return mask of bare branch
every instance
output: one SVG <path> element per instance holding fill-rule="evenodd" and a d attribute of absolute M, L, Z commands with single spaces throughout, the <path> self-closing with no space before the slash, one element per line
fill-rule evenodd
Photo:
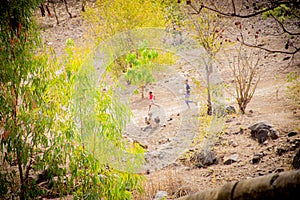
<path fill-rule="evenodd" d="M 284 4 L 287 5 L 296 3 L 292 1 L 290 2 L 283 1 L 273 2 L 273 4 L 271 7 L 263 9 L 259 11 L 249 14 L 245 15 L 239 14 L 236 13 L 236 9 L 235 5 L 234 0 L 232 0 L 233 12 L 227 12 L 227 13 L 214 8 L 208 6 L 203 4 L 201 4 L 199 10 L 191 3 L 187 4 L 197 13 L 192 13 L 195 14 L 199 14 L 203 8 L 205 8 L 209 10 L 217 13 L 224 16 L 231 17 L 246 18 L 250 18 L 261 14 L 275 9 L 279 7 Z"/>
<path fill-rule="evenodd" d="M 66 10 L 70 17 L 71 19 L 72 17 L 72 15 L 69 11 L 67 3 L 67 0 L 63 0 L 63 1 L 65 5 Z"/>
<path fill-rule="evenodd" d="M 287 30 L 284 26 L 282 22 L 281 22 L 273 15 L 271 15 L 274 20 L 281 26 L 282 30 L 290 35 L 300 35 L 300 32 L 296 33 L 291 32 Z"/>
<path fill-rule="evenodd" d="M 221 11 L 207 6 L 202 4 L 200 9 L 205 8 L 209 10 L 217 13 L 224 16 L 231 17 L 245 18 L 249 18 L 259 15 L 268 11 L 273 10 L 276 8 L 280 6 L 280 4 L 273 6 L 269 8 L 265 8 L 267 9 L 262 10 L 249 14 L 246 15 L 236 14 L 235 11 L 232 13 L 226 13 Z M 196 10 L 195 7 L 194 9 Z M 197 14 L 199 14 L 198 12 Z"/>
<path fill-rule="evenodd" d="M 234 0 L 232 0 L 233 13 L 236 14 L 236 9 L 235 5 Z"/>
<path fill-rule="evenodd" d="M 297 48 L 293 51 L 285 51 L 277 50 L 273 50 L 266 48 L 260 46 L 247 43 L 243 40 L 239 42 L 243 43 L 242 44 L 248 47 L 250 47 L 260 49 L 266 51 L 270 53 L 279 53 L 293 55 L 299 52 L 300 50 L 300 48 Z"/>

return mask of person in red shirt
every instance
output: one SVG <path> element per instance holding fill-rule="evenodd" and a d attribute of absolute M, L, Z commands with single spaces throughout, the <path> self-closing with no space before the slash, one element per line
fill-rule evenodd
<path fill-rule="evenodd" d="M 150 113 L 151 107 L 153 105 L 154 105 L 158 107 L 161 107 L 159 105 L 154 102 L 155 98 L 155 97 L 152 92 L 151 90 L 149 93 L 149 108 L 148 113 Z"/>

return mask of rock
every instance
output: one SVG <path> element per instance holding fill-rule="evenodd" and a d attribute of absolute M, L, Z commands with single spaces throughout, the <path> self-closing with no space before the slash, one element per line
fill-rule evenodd
<path fill-rule="evenodd" d="M 274 128 L 271 127 L 273 126 L 263 122 L 260 122 L 255 124 L 254 124 L 248 127 L 251 131 L 250 133 L 252 138 L 257 140 L 260 144 L 262 144 L 266 143 L 268 138 L 275 139 L 279 138 L 279 134 L 277 130 Z"/>
<path fill-rule="evenodd" d="M 265 142 L 268 138 L 268 133 L 270 132 L 266 129 L 261 129 L 261 131 L 260 129 L 256 135 L 256 139 L 257 138 L 259 143 L 261 144 Z"/>
<path fill-rule="evenodd" d="M 279 148 L 281 147 L 277 148 L 276 153 L 280 156 L 284 153 L 285 153 L 289 150 L 287 150 L 283 148 Z"/>
<path fill-rule="evenodd" d="M 168 120 L 167 118 L 167 121 L 172 121 L 173 120 L 171 116 Z"/>
<path fill-rule="evenodd" d="M 228 123 L 232 122 L 232 119 L 226 119 L 225 123 Z"/>
<path fill-rule="evenodd" d="M 259 162 L 260 162 L 260 161 L 263 156 L 263 154 L 262 153 L 258 153 L 253 155 L 255 156 L 252 158 L 252 163 L 255 164 Z"/>
<path fill-rule="evenodd" d="M 236 142 L 232 140 L 230 140 L 229 143 L 231 146 L 236 147 L 238 146 L 237 142 Z"/>
<path fill-rule="evenodd" d="M 294 169 L 300 169 L 300 148 L 294 157 L 293 160 L 292 165 Z"/>
<path fill-rule="evenodd" d="M 234 140 L 231 145 L 234 147 L 237 147 L 238 145 Z"/>
<path fill-rule="evenodd" d="M 272 140 L 273 139 L 274 140 L 279 138 L 279 133 L 275 128 L 271 128 L 269 131 L 269 134 Z"/>
<path fill-rule="evenodd" d="M 168 196 L 168 193 L 165 191 L 158 191 L 155 196 L 154 200 L 161 200 L 166 199 L 164 198 Z"/>
<path fill-rule="evenodd" d="M 158 116 L 154 118 L 154 122 L 157 124 L 161 123 L 160 122 L 160 118 Z"/>
<path fill-rule="evenodd" d="M 224 159 L 224 163 L 225 165 L 229 165 L 233 163 L 238 161 L 238 154 L 234 154 L 229 157 L 225 158 Z"/>
<path fill-rule="evenodd" d="M 252 125 L 248 127 L 251 131 L 255 131 L 256 132 L 261 129 L 265 129 L 270 130 L 268 129 L 272 128 L 272 125 L 267 124 L 263 122 L 259 122 L 257 123 Z"/>
<path fill-rule="evenodd" d="M 288 137 L 291 137 L 297 135 L 297 132 L 293 131 L 288 133 Z"/>
<path fill-rule="evenodd" d="M 225 109 L 226 113 L 229 114 L 235 114 L 236 112 L 236 110 L 234 106 L 226 106 Z"/>
<path fill-rule="evenodd" d="M 144 131 L 147 131 L 148 129 L 152 129 L 151 123 L 150 125 L 148 125 L 141 129 Z"/>
<path fill-rule="evenodd" d="M 199 153 L 197 157 L 197 161 L 195 165 L 196 166 L 200 168 L 202 167 L 206 167 L 211 165 L 219 163 L 218 162 L 218 160 L 216 156 L 216 153 L 210 150 L 205 150 L 207 151 L 203 151 Z"/>

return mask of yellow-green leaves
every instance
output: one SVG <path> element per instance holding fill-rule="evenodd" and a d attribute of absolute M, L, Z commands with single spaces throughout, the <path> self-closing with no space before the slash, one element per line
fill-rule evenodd
<path fill-rule="evenodd" d="M 138 0 L 134 1 L 128 0 L 113 0 L 115 1 L 107 0 L 98 0 L 96 8 L 91 9 L 87 9 L 86 15 L 84 15 L 88 22 L 93 34 L 97 36 L 98 41 L 100 41 L 121 32 L 146 27 L 161 27 L 165 25 L 165 20 L 164 15 L 162 11 L 161 6 L 159 1 L 143 0 Z"/>

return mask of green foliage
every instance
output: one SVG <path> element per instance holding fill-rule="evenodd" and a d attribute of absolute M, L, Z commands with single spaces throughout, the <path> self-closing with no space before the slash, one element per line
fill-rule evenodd
<path fill-rule="evenodd" d="M 188 28 L 194 31 L 195 33 L 194 37 L 205 50 L 209 56 L 213 58 L 220 50 L 223 47 L 225 38 L 224 39 L 223 32 L 224 32 L 223 25 L 223 21 L 221 17 L 215 13 L 210 12 L 206 10 L 202 10 L 201 15 L 197 15 L 193 16 L 194 15 L 187 16 L 188 20 L 186 24 L 187 28 Z"/>
<path fill-rule="evenodd" d="M 0 199 L 37 199 L 44 196 L 53 197 L 60 197 L 72 193 L 75 199 L 129 199 L 135 190 L 141 191 L 140 185 L 141 177 L 134 172 L 143 164 L 143 152 L 142 148 L 122 139 L 122 132 L 129 115 L 129 111 L 118 99 L 111 90 L 104 94 L 96 84 L 95 70 L 91 64 L 91 58 L 86 56 L 90 50 L 76 52 L 74 41 L 67 40 L 66 57 L 58 61 L 53 53 L 48 53 L 38 45 L 41 43 L 35 25 L 30 17 L 34 9 L 40 1 L 10 1 L 10 6 L 5 3 L 1 4 L 0 53 L 0 128 L 1 135 L 0 142 L 0 157 L 1 161 L 0 170 Z"/>
<path fill-rule="evenodd" d="M 291 72 L 287 75 L 286 80 L 288 82 L 292 82 L 297 81 L 297 80 L 299 77 L 297 73 L 298 72 Z"/>
<path fill-rule="evenodd" d="M 139 45 L 137 52 L 127 54 L 126 59 L 126 61 L 129 66 L 125 74 L 125 77 L 127 81 L 131 84 L 135 85 L 142 89 L 142 98 L 144 98 L 144 89 L 146 85 L 151 83 L 155 81 L 155 79 L 153 75 L 153 68 L 154 70 L 153 60 L 158 57 L 158 53 L 156 50 L 147 48 L 147 44 L 144 42 Z"/>
<path fill-rule="evenodd" d="M 73 69 L 79 69 L 74 75 L 74 82 L 72 96 L 72 112 L 78 133 L 76 142 L 79 147 L 74 151 L 75 155 L 70 161 L 70 169 L 72 182 L 76 181 L 77 185 L 74 194 L 75 198 L 81 199 L 86 198 L 99 199 L 103 198 L 110 199 L 130 199 L 133 191 L 141 189 L 138 183 L 141 181 L 141 177 L 135 174 L 144 162 L 144 152 L 142 148 L 127 141 L 122 138 L 122 133 L 131 114 L 128 107 L 120 103 L 118 96 L 113 93 L 113 88 L 104 91 L 103 86 L 99 87 L 98 79 L 96 69 L 93 65 L 93 56 L 78 57 L 78 53 L 83 50 L 74 48 L 73 43 L 69 41 L 68 46 L 66 50 L 67 54 L 66 63 L 73 62 Z M 102 83 L 106 82 L 103 75 Z"/>
<path fill-rule="evenodd" d="M 165 20 L 163 12 L 161 8 L 161 0 L 138 0 L 134 1 L 126 0 L 117 0 L 113 1 L 107 0 L 97 0 L 96 6 L 92 9 L 86 9 L 86 13 L 84 15 L 85 19 L 90 23 L 93 28 L 91 30 L 93 35 L 97 35 L 97 42 L 101 41 L 118 33 L 144 27 L 161 27 L 165 25 Z"/>
<path fill-rule="evenodd" d="M 262 15 L 263 19 L 267 19 L 267 18 L 272 16 L 276 17 L 279 21 L 283 22 L 284 21 L 288 18 L 290 18 L 294 16 L 295 14 L 298 15 L 299 15 L 299 9 L 298 7 L 292 4 L 288 5 L 289 4 L 281 4 L 281 5 L 272 10 L 265 12 Z"/>

